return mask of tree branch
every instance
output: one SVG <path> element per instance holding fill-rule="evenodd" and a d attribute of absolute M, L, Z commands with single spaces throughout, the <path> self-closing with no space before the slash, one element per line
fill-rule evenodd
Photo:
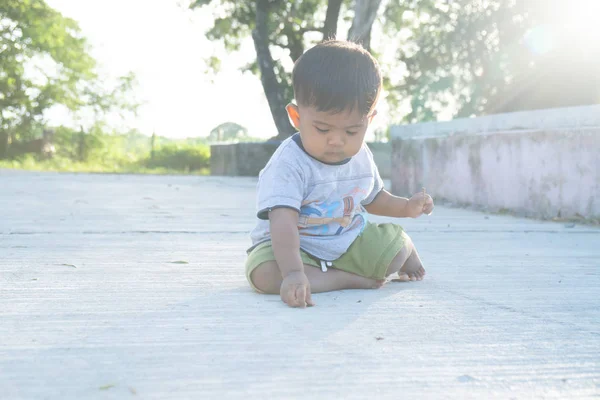
<path fill-rule="evenodd" d="M 322 28 L 323 36 L 323 40 L 331 39 L 336 37 L 337 33 L 337 27 L 341 5 L 343 0 L 328 0 L 328 4 L 326 13 L 326 17 L 323 29 Z"/>
<path fill-rule="evenodd" d="M 377 12 L 382 0 L 356 0 L 355 4 L 353 21 L 348 33 L 348 39 L 360 43 L 368 50 L 370 50 L 370 39 L 372 26 L 377 16 Z"/>
<path fill-rule="evenodd" d="M 286 36 L 288 44 L 282 47 L 286 48 L 290 50 L 290 57 L 294 63 L 304 52 L 304 44 L 303 33 L 300 31 L 295 31 L 292 25 L 286 25 L 282 31 L 282 33 Z"/>

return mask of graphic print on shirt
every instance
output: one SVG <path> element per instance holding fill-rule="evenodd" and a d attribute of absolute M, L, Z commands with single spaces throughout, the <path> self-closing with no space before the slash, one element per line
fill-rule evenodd
<path fill-rule="evenodd" d="M 360 224 L 364 224 L 364 217 L 360 214 L 355 214 L 355 204 L 353 196 L 345 196 L 342 202 L 338 201 L 315 203 L 310 203 L 301 207 L 301 212 L 299 218 L 298 227 L 301 228 L 300 234 L 310 236 L 335 235 L 340 235 L 345 228 L 354 228 Z M 334 217 L 335 214 L 339 215 L 339 210 L 342 206 L 343 202 L 343 213 L 341 217 Z M 341 225 L 333 232 L 334 227 L 333 224 Z"/>

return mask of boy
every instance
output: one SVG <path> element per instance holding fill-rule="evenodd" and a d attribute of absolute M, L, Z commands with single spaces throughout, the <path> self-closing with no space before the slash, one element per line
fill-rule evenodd
<path fill-rule="evenodd" d="M 293 83 L 296 103 L 287 106 L 289 117 L 299 132 L 281 144 L 260 174 L 257 190 L 258 224 L 251 234 L 253 245 L 248 251 L 246 275 L 252 287 L 262 293 L 280 294 L 282 300 L 291 307 L 314 306 L 311 293 L 358 288 L 380 288 L 390 274 L 398 273 L 403 281 L 421 280 L 426 273 L 411 240 L 399 225 L 367 223 L 367 213 L 393 217 L 417 217 L 433 210 L 433 199 L 422 191 L 409 199 L 394 196 L 385 191 L 371 152 L 364 142 L 365 132 L 376 113 L 375 108 L 382 84 L 378 62 L 365 50 L 355 43 L 331 40 L 313 47 L 298 59 L 293 69 Z"/>

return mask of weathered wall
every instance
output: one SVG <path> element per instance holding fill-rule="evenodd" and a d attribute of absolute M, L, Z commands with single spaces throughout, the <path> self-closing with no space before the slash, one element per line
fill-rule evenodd
<path fill-rule="evenodd" d="M 381 178 L 388 179 L 391 175 L 391 165 L 392 145 L 391 143 L 375 142 L 367 143 L 367 144 L 373 154 L 375 162 L 378 168 Z"/>
<path fill-rule="evenodd" d="M 211 145 L 211 175 L 224 176 L 257 176 L 260 171 L 266 164 L 281 142 L 260 142 L 258 143 L 246 143 L 224 144 Z"/>
<path fill-rule="evenodd" d="M 247 143 L 225 144 L 211 145 L 211 175 L 224 176 L 257 176 L 260 171 L 266 164 L 278 146 L 280 142 L 267 142 L 265 143 Z M 391 167 L 391 143 L 368 143 L 369 147 L 372 151 L 381 176 L 389 179 Z"/>
<path fill-rule="evenodd" d="M 454 121 L 447 123 L 413 125 L 412 135 L 410 125 L 393 129 L 392 189 L 396 194 L 408 195 L 425 187 L 433 196 L 459 203 L 479 205 L 498 210 L 505 209 L 540 217 L 573 217 L 600 218 L 600 106 L 571 108 L 508 114 Z"/>

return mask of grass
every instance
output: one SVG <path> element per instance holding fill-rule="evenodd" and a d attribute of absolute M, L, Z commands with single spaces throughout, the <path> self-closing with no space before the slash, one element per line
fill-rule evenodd
<path fill-rule="evenodd" d="M 79 173 L 142 174 L 175 174 L 208 175 L 210 171 L 210 143 L 206 137 L 201 137 L 182 139 L 173 139 L 161 136 L 150 137 L 133 130 L 126 133 L 106 133 L 99 124 L 91 128 L 89 132 L 84 133 L 64 126 L 53 127 L 54 135 L 52 142 L 55 148 L 54 156 L 50 159 L 43 159 L 32 154 L 18 155 L 17 151 L 11 152 L 10 145 L 5 159 L 0 158 L 0 169 L 15 169 L 35 171 L 45 171 Z M 41 137 L 41 127 L 36 134 L 30 132 L 25 138 L 17 135 L 16 142 Z M 262 141 L 259 138 L 242 137 L 233 141 Z"/>
<path fill-rule="evenodd" d="M 49 159 L 44 159 L 32 154 L 24 154 L 6 159 L 0 159 L 0 168 L 36 171 L 46 171 L 80 173 L 143 174 L 182 174 L 205 175 L 209 174 L 210 160 L 210 148 L 208 144 L 197 139 L 187 140 L 171 140 L 161 137 L 157 137 L 152 156 L 152 148 L 150 138 L 139 134 L 110 135 L 99 132 L 84 135 L 65 128 L 58 128 L 54 143 L 56 151 L 53 157 Z"/>
<path fill-rule="evenodd" d="M 176 168 L 160 166 L 147 167 L 143 161 L 137 161 L 115 160 L 78 162 L 65 157 L 57 157 L 47 160 L 39 160 L 29 154 L 12 160 L 0 160 L 0 169 L 13 169 L 35 171 L 82 173 L 132 174 L 146 174 L 167 175 L 180 174 L 203 175 L 209 175 L 210 171 L 208 167 L 192 170 L 184 168 Z"/>

